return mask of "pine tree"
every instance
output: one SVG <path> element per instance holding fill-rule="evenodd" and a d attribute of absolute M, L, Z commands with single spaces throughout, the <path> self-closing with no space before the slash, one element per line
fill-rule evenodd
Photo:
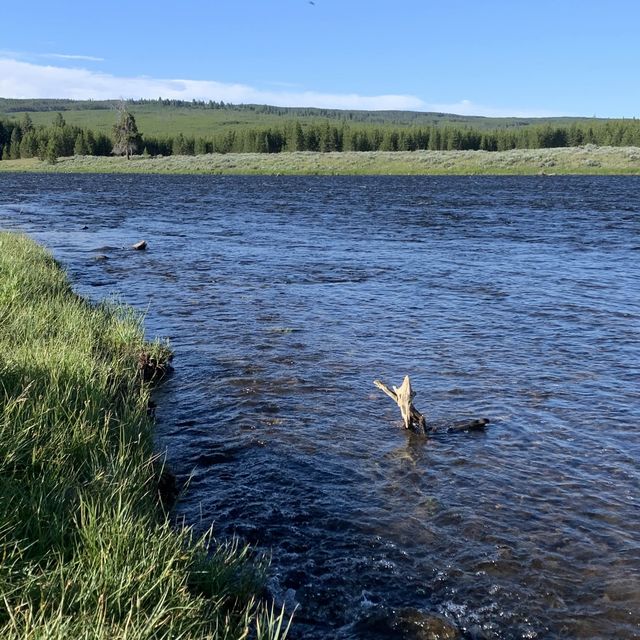
<path fill-rule="evenodd" d="M 20 122 L 20 128 L 23 136 L 32 131 L 33 131 L 34 127 L 33 122 L 29 114 L 26 112 Z"/>
<path fill-rule="evenodd" d="M 299 121 L 295 121 L 287 130 L 286 135 L 286 151 L 303 151 L 305 146 L 303 129 Z"/>
<path fill-rule="evenodd" d="M 195 153 L 195 138 L 193 137 L 187 137 L 189 138 L 185 138 L 185 148 L 184 153 L 187 155 L 194 155 Z"/>
<path fill-rule="evenodd" d="M 206 140 L 200 137 L 195 140 L 194 153 L 196 155 L 203 155 L 207 153 L 207 144 Z"/>
<path fill-rule="evenodd" d="M 128 160 L 132 154 L 135 154 L 141 145 L 141 137 L 138 131 L 134 116 L 126 110 L 125 106 L 121 104 L 117 121 L 113 128 L 113 153 L 120 155 L 126 155 Z"/>
<path fill-rule="evenodd" d="M 14 126 L 10 138 L 10 143 L 11 159 L 20 159 L 20 153 L 21 133 L 19 127 Z"/>
<path fill-rule="evenodd" d="M 37 157 L 42 161 L 46 161 L 46 155 L 48 144 L 48 134 L 46 129 L 42 128 L 39 132 L 37 143 Z"/>
<path fill-rule="evenodd" d="M 57 158 L 62 154 L 62 146 L 63 144 L 62 135 L 57 126 L 50 134 L 47 144 L 45 154 L 45 159 L 47 163 L 54 164 L 57 162 Z"/>
<path fill-rule="evenodd" d="M 36 132 L 32 129 L 24 133 L 22 140 L 20 144 L 20 158 L 29 158 L 33 157 L 37 155 L 38 143 Z"/>
<path fill-rule="evenodd" d="M 458 150 L 462 149 L 462 135 L 459 129 L 455 129 L 448 131 L 447 146 L 447 150 Z"/>
<path fill-rule="evenodd" d="M 398 132 L 391 130 L 385 130 L 379 145 L 379 150 L 384 151 L 398 151 Z"/>
<path fill-rule="evenodd" d="M 430 150 L 440 150 L 440 134 L 439 130 L 434 127 L 433 126 L 430 130 L 428 148 Z"/>
<path fill-rule="evenodd" d="M 85 140 L 87 148 L 87 155 L 97 155 L 96 150 L 96 143 L 95 138 L 91 130 L 87 130 L 86 133 Z"/>
<path fill-rule="evenodd" d="M 338 142 L 337 139 L 337 130 L 333 127 L 327 121 L 320 130 L 319 135 L 319 150 L 322 152 L 332 152 L 337 151 Z"/>
<path fill-rule="evenodd" d="M 183 134 L 179 133 L 173 141 L 172 148 L 172 155 L 186 155 L 186 142 Z"/>
<path fill-rule="evenodd" d="M 88 155 L 89 153 L 85 135 L 83 131 L 82 131 L 77 134 L 74 145 L 74 155 Z"/>

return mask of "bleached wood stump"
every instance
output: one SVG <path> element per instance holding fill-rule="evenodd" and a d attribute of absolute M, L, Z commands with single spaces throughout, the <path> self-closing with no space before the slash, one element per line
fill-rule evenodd
<path fill-rule="evenodd" d="M 374 380 L 374 385 L 380 389 L 397 403 L 400 409 L 405 428 L 422 435 L 426 434 L 426 421 L 424 417 L 413 405 L 414 394 L 408 374 L 404 379 L 402 384 L 399 388 L 395 386 L 391 389 L 380 380 Z"/>
<path fill-rule="evenodd" d="M 374 385 L 380 389 L 397 403 L 400 409 L 405 428 L 421 435 L 431 434 L 443 432 L 448 433 L 454 433 L 476 431 L 483 431 L 490 420 L 486 418 L 470 419 L 453 422 L 444 422 L 438 425 L 434 424 L 427 426 L 425 417 L 412 405 L 416 393 L 412 390 L 409 376 L 406 375 L 400 388 L 395 387 L 391 389 L 385 384 L 379 380 L 374 380 Z"/>

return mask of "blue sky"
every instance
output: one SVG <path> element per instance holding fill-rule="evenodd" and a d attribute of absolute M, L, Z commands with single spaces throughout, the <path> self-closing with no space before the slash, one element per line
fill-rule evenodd
<path fill-rule="evenodd" d="M 607 117 L 640 117 L 640 65 L 640 0 L 579 1 L 457 0 L 212 0 L 111 0 L 99 3 L 86 0 L 30 1 L 3 3 L 0 42 L 0 97 L 149 98 L 163 97 L 267 103 L 280 105 L 378 109 L 393 108 L 484 115 L 577 115 Z"/>

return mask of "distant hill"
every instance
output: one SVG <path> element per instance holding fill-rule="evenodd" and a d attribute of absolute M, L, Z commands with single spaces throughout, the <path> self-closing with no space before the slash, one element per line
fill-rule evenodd
<path fill-rule="evenodd" d="M 269 106 L 265 105 L 235 105 L 216 102 L 160 100 L 127 101 L 127 108 L 135 116 L 139 129 L 149 136 L 173 136 L 181 133 L 186 136 L 204 136 L 244 127 L 282 126 L 283 122 L 295 120 L 305 125 L 334 121 L 354 124 L 405 127 L 455 126 L 484 130 L 519 128 L 534 125 L 569 126 L 574 123 L 604 123 L 608 119 L 566 117 L 544 118 L 495 118 L 431 112 L 401 111 L 371 111 Z M 28 112 L 34 124 L 50 125 L 55 112 L 63 112 L 66 123 L 107 133 L 111 131 L 116 115 L 116 108 L 120 101 L 115 100 L 21 99 L 0 98 L 0 117 L 18 117 Z"/>

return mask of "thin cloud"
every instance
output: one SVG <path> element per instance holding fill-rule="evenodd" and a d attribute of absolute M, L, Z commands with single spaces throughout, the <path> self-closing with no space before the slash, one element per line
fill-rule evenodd
<path fill-rule="evenodd" d="M 104 58 L 95 56 L 79 54 L 49 53 L 39 53 L 27 51 L 17 51 L 0 49 L 0 58 L 4 58 L 16 61 L 32 62 L 44 59 L 49 59 L 71 61 L 105 62 Z"/>
<path fill-rule="evenodd" d="M 517 117 L 526 118 L 549 117 L 556 117 L 568 114 L 561 114 L 556 112 L 517 107 L 509 108 L 500 108 L 477 104 L 469 100 L 465 99 L 455 103 L 432 103 L 426 105 L 427 109 L 435 112 L 469 116 L 500 117 Z"/>
<path fill-rule="evenodd" d="M 4 97 L 27 98 L 111 99 L 115 97 L 155 99 L 159 97 L 182 100 L 215 100 L 238 104 L 243 103 L 269 104 L 279 106 L 299 106 L 350 109 L 407 109 L 420 110 L 425 104 L 418 97 L 407 95 L 362 96 L 357 94 L 328 94 L 310 91 L 266 91 L 242 84 L 233 84 L 209 81 L 178 79 L 159 79 L 147 77 L 120 77 L 87 69 L 40 65 L 13 59 L 0 59 L 0 95 Z"/>
<path fill-rule="evenodd" d="M 59 59 L 64 60 L 76 60 L 85 61 L 102 62 L 106 59 L 99 57 L 86 55 L 72 54 L 44 53 L 46 54 L 40 54 L 40 57 L 47 58 Z"/>
<path fill-rule="evenodd" d="M 7 98 L 55 98 L 107 100 L 116 98 L 145 99 L 207 100 L 223 101 L 234 104 L 267 104 L 277 106 L 308 107 L 363 110 L 398 110 L 431 111 L 464 115 L 538 117 L 556 114 L 528 109 L 487 107 L 465 100 L 450 104 L 428 103 L 415 96 L 398 94 L 365 96 L 354 93 L 347 94 L 300 91 L 293 87 L 284 86 L 279 90 L 263 90 L 244 84 L 234 84 L 211 81 L 176 79 L 160 79 L 148 77 L 120 77 L 87 69 L 36 64 L 16 59 L 0 53 L 0 96 Z M 100 59 L 89 56 L 75 56 L 64 54 L 47 54 L 51 57 L 59 56 L 69 60 Z"/>
<path fill-rule="evenodd" d="M 295 89 L 300 88 L 304 86 L 299 83 L 286 82 L 282 81 L 268 81 L 264 83 L 270 86 L 282 88 L 287 89 Z"/>

